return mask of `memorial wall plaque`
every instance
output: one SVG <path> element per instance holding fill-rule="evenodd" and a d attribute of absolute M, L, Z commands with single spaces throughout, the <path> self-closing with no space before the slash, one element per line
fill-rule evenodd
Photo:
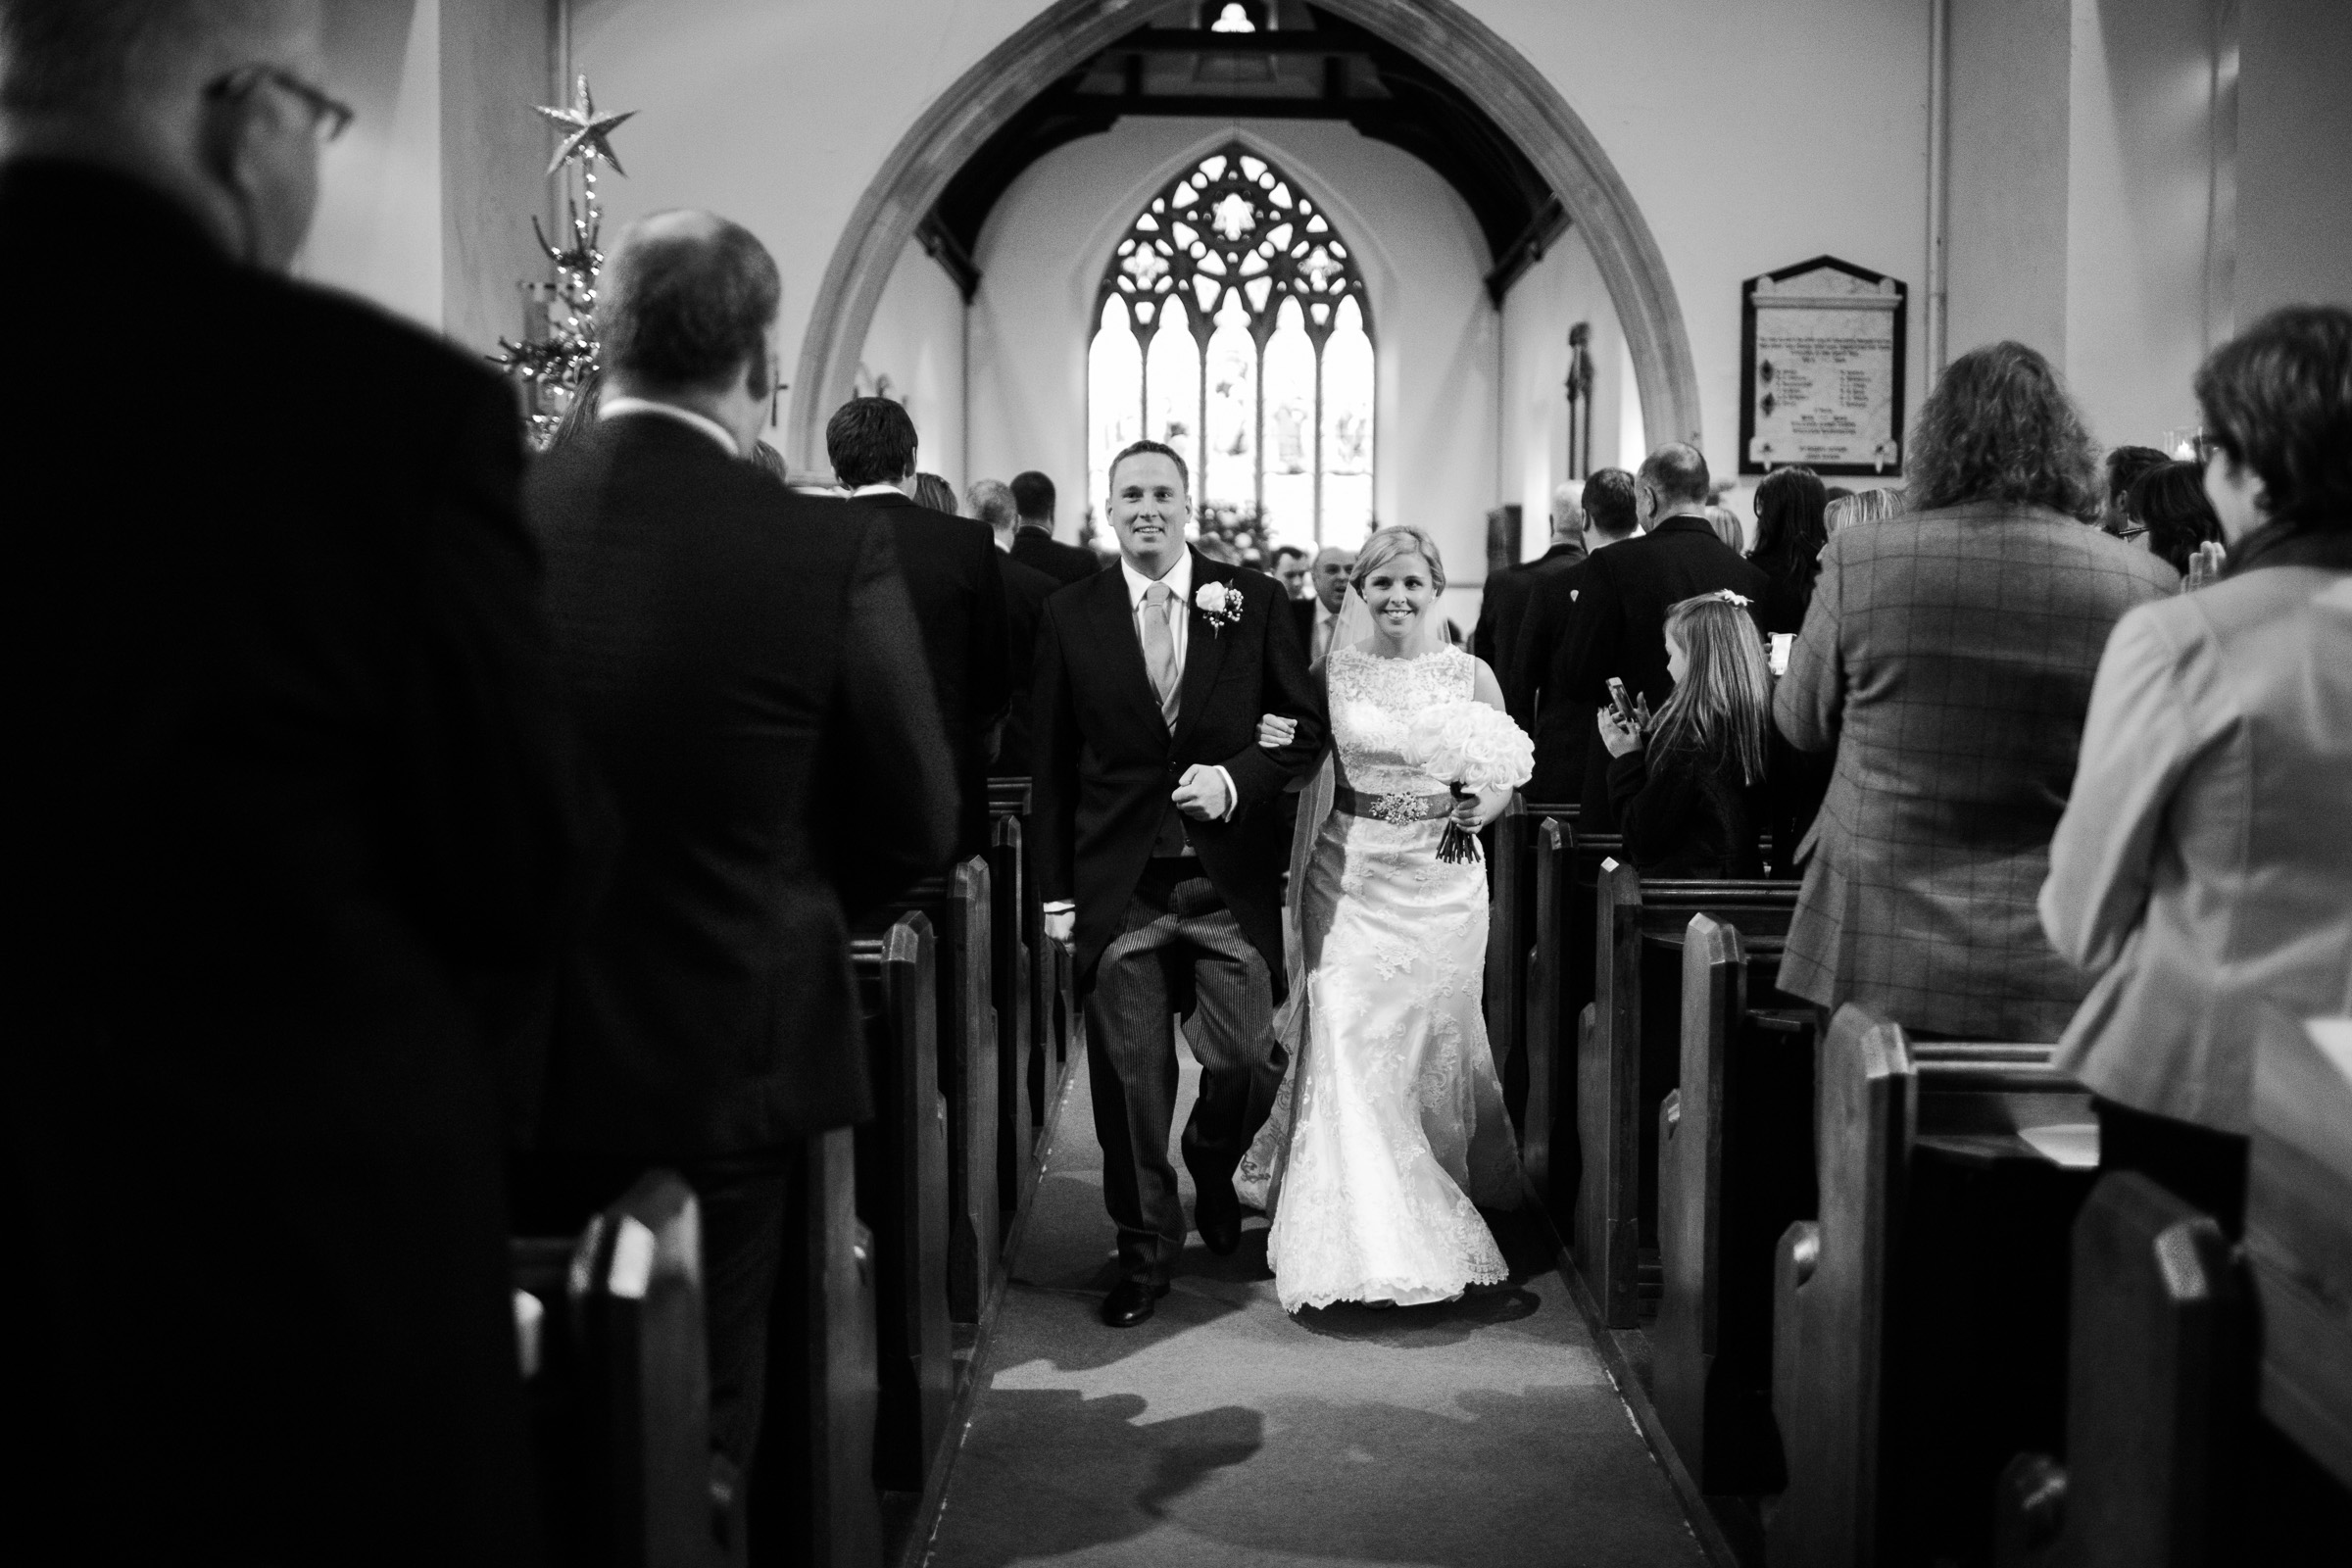
<path fill-rule="evenodd" d="M 1904 283 L 1825 256 L 1743 282 L 1740 472 L 1751 475 L 1801 463 L 1823 475 L 1895 476 L 1901 472 L 1907 292 Z"/>

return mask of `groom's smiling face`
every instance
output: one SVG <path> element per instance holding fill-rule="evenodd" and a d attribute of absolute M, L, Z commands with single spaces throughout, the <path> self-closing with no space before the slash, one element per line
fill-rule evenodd
<path fill-rule="evenodd" d="M 1189 512 L 1189 495 L 1185 477 L 1175 461 L 1164 455 L 1150 452 L 1131 455 L 1119 463 L 1110 478 L 1109 514 L 1124 555 L 1146 576 L 1157 578 L 1175 564 L 1184 551 Z"/>

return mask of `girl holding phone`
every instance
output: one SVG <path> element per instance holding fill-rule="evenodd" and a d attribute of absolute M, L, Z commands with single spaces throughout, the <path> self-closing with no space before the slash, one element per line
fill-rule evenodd
<path fill-rule="evenodd" d="M 1675 690 L 1653 721 L 1630 722 L 1608 705 L 1596 714 L 1600 738 L 1612 757 L 1607 780 L 1630 859 L 1647 875 L 1705 878 L 1753 878 L 1763 874 L 1756 842 L 1771 724 L 1771 682 L 1762 644 L 1745 599 L 1728 591 L 1680 601 L 1668 611 L 1664 634 Z"/>

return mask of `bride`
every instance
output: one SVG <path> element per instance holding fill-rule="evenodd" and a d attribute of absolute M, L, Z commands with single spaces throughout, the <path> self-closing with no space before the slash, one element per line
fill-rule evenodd
<path fill-rule="evenodd" d="M 1276 1025 L 1292 1060 L 1269 1119 L 1237 1174 L 1237 1191 L 1273 1218 L 1267 1250 L 1285 1311 L 1348 1300 L 1405 1305 L 1442 1301 L 1507 1277 L 1503 1256 L 1477 1208 L 1513 1208 L 1520 1195 L 1519 1161 L 1481 1012 L 1489 894 L 1483 859 L 1448 864 L 1436 854 L 1449 817 L 1473 832 L 1503 810 L 1508 789 L 1456 799 L 1404 756 L 1407 722 L 1431 706 L 1473 700 L 1501 709 L 1497 679 L 1484 662 L 1446 642 L 1434 604 L 1446 581 L 1436 545 L 1417 527 L 1385 527 L 1366 541 L 1321 674 L 1335 748 L 1302 804 L 1293 861 L 1294 936 L 1289 998 Z M 1260 744 L 1286 743 L 1285 722 L 1270 715 L 1261 725 Z"/>

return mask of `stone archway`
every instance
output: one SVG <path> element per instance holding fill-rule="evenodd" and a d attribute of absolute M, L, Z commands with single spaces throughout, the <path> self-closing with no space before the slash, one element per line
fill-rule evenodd
<path fill-rule="evenodd" d="M 1625 332 L 1646 430 L 1700 441 L 1698 383 L 1679 304 L 1656 240 L 1599 143 L 1547 78 L 1506 41 L 1451 0 L 1320 0 L 1331 10 L 1417 56 L 1478 100 L 1556 191 L 1593 258 Z M 855 208 L 813 299 L 798 364 L 787 441 L 794 466 L 815 465 L 828 413 L 849 395 L 865 337 L 893 268 L 925 214 L 959 168 L 1031 98 L 1135 26 L 1132 0 L 1057 0 L 978 62 L 933 103 L 896 146 Z"/>

